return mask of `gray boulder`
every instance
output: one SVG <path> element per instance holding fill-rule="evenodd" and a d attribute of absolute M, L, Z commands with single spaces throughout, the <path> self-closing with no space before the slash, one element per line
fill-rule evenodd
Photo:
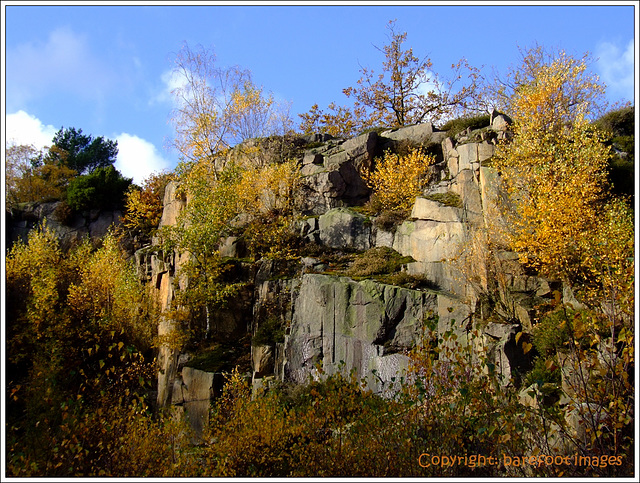
<path fill-rule="evenodd" d="M 331 210 L 320 216 L 318 220 L 319 230 L 319 237 L 322 244 L 334 248 L 350 248 L 360 250 L 366 250 L 372 247 L 371 238 L 371 222 L 367 217 L 348 208 L 337 208 Z"/>
<path fill-rule="evenodd" d="M 425 123 L 421 123 L 410 126 L 406 126 L 395 129 L 381 132 L 381 137 L 389 139 L 397 143 L 403 141 L 413 145 L 417 145 L 428 146 L 434 144 L 440 144 L 447 137 L 446 132 L 434 131 L 433 126 L 430 122 Z"/>
<path fill-rule="evenodd" d="M 307 152 L 303 158 L 301 195 L 298 200 L 298 205 L 303 213 L 319 215 L 333 208 L 345 206 L 361 205 L 369 198 L 370 190 L 362 178 L 361 173 L 370 170 L 377 145 L 377 135 L 374 131 L 343 142 L 332 140 L 324 145 Z"/>

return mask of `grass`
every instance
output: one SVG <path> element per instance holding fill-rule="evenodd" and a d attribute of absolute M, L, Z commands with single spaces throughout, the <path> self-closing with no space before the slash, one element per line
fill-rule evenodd
<path fill-rule="evenodd" d="M 368 250 L 356 257 L 353 263 L 346 273 L 349 277 L 364 278 L 374 275 L 391 274 L 400 270 L 405 264 L 416 261 L 411 257 L 403 256 L 391 248 L 387 247 L 377 247 Z"/>
<path fill-rule="evenodd" d="M 446 206 L 458 208 L 462 208 L 463 206 L 462 199 L 458 194 L 451 191 L 447 191 L 446 193 L 436 193 L 425 196 L 425 198 L 434 201 L 438 202 Z"/>
<path fill-rule="evenodd" d="M 384 275 L 374 278 L 378 282 L 414 290 L 428 289 L 429 290 L 439 290 L 440 288 L 437 284 L 422 274 L 414 275 L 408 273 L 404 271 L 400 271 L 392 274 Z"/>
<path fill-rule="evenodd" d="M 372 132 L 376 132 L 378 134 L 391 129 L 393 129 L 387 126 L 375 126 L 377 127 L 372 127 L 365 129 L 358 133 L 358 136 Z"/>
<path fill-rule="evenodd" d="M 411 256 L 403 256 L 392 248 L 386 247 L 375 247 L 355 256 L 351 265 L 343 273 L 347 276 L 357 281 L 368 279 L 381 283 L 397 286 L 414 290 L 426 289 L 433 290 L 439 290 L 439 286 L 422 274 L 414 275 L 410 274 L 403 270 L 407 263 L 416 262 Z"/>
<path fill-rule="evenodd" d="M 473 130 L 490 126 L 490 115 L 478 115 L 480 116 L 464 117 L 452 120 L 451 120 L 444 124 L 440 129 L 442 131 L 447 131 L 447 135 L 452 138 L 469 127 Z"/>
<path fill-rule="evenodd" d="M 312 142 L 305 145 L 302 147 L 306 150 L 312 150 L 316 148 L 318 148 L 326 144 L 326 143 L 318 141 L 314 142 Z"/>
<path fill-rule="evenodd" d="M 314 243 L 307 243 L 300 249 L 299 254 L 302 257 L 311 257 L 328 266 L 328 272 L 341 272 L 347 269 L 353 262 L 356 256 L 355 251 L 350 249 L 343 249 L 339 250 Z"/>

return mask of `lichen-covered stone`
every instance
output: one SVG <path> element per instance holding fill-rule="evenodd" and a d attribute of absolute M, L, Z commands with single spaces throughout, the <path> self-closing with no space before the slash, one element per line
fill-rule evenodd
<path fill-rule="evenodd" d="M 337 208 L 331 210 L 320 216 L 318 220 L 319 230 L 319 237 L 322 244 L 334 248 L 351 248 L 359 250 L 367 250 L 372 246 L 371 239 L 371 223 L 367 217 L 348 208 Z"/>
<path fill-rule="evenodd" d="M 379 391 L 394 378 L 399 379 L 409 363 L 404 352 L 412 348 L 421 337 L 426 313 L 437 310 L 437 295 L 427 292 L 407 289 L 367 280 L 357 282 L 349 278 L 315 274 L 304 274 L 298 295 L 295 299 L 291 329 L 285 348 L 285 378 L 298 383 L 303 383 L 313 376 L 318 362 L 327 375 L 342 370 L 355 370 L 358 377 L 366 378 L 371 387 Z M 375 377 L 372 369 L 383 373 Z"/>

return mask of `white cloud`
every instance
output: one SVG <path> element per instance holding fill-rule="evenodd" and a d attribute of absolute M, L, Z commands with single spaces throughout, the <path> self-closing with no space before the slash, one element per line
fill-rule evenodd
<path fill-rule="evenodd" d="M 183 87 L 187 85 L 187 80 L 183 74 L 174 70 L 167 70 L 161 76 L 162 87 L 159 93 L 152 97 L 150 104 L 162 103 L 175 104 L 176 100 L 174 94 L 171 92 L 175 89 Z"/>
<path fill-rule="evenodd" d="M 37 149 L 41 149 L 46 146 L 50 146 L 53 138 L 58 130 L 53 125 L 44 125 L 40 120 L 24 111 L 22 110 L 6 115 L 6 139 L 7 143 L 11 143 L 29 145 L 34 145 Z"/>
<path fill-rule="evenodd" d="M 112 69 L 107 68 L 90 49 L 86 37 L 78 34 L 67 28 L 59 28 L 52 31 L 46 41 L 24 43 L 6 50 L 7 74 L 7 100 L 18 107 L 33 99 L 50 95 L 53 89 L 61 89 L 78 96 L 92 100 L 101 100 L 113 79 Z"/>
<path fill-rule="evenodd" d="M 418 93 L 426 97 L 430 92 L 436 93 L 439 91 L 440 87 L 436 80 L 436 75 L 430 71 L 426 71 L 421 83 L 418 87 Z"/>
<path fill-rule="evenodd" d="M 119 152 L 114 166 L 125 176 L 133 178 L 135 183 L 139 184 L 152 173 L 171 169 L 169 161 L 162 157 L 153 144 L 137 136 L 125 133 L 113 137 L 118 143 Z M 51 125 L 45 125 L 36 117 L 22 110 L 6 116 L 6 143 L 32 145 L 38 149 L 49 146 L 58 129 Z"/>
<path fill-rule="evenodd" d="M 137 136 L 126 133 L 122 133 L 114 137 L 118 144 L 119 152 L 114 166 L 125 176 L 133 178 L 134 183 L 139 184 L 152 173 L 170 169 L 170 162 L 162 157 L 153 144 Z"/>
<path fill-rule="evenodd" d="M 627 100 L 634 101 L 634 77 L 635 69 L 634 46 L 634 41 L 630 40 L 624 50 L 617 45 L 612 43 L 606 42 L 601 43 L 598 47 L 596 56 L 598 57 L 597 65 L 602 79 L 607 85 L 612 94 L 620 96 Z"/>

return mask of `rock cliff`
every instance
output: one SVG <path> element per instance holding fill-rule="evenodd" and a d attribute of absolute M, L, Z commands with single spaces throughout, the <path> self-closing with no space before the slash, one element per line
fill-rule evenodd
<path fill-rule="evenodd" d="M 479 330 L 478 351 L 487 351 L 506 384 L 519 384 L 519 377 L 530 368 L 531 354 L 525 355 L 516 341 L 517 333 L 531 329 L 531 312 L 536 303 L 552 294 L 553 283 L 528 275 L 511 251 L 487 252 L 487 237 L 493 233 L 491 224 L 501 223 L 495 202 L 500 195 L 499 175 L 490 165 L 496 140 L 508 137 L 509 122 L 504 116 L 493 114 L 490 126 L 451 137 L 427 124 L 365 134 L 346 140 L 320 135 L 305 137 L 298 157 L 303 178 L 298 208 L 303 217 L 299 223 L 299 235 L 305 242 L 334 250 L 358 254 L 377 247 L 389 247 L 409 258 L 402 273 L 429 282 L 425 287 L 409 288 L 374 279 L 356 279 L 331 269 L 324 260 L 310 256 L 289 262 L 285 271 L 274 260 L 258 260 L 247 273 L 252 292 L 241 301 L 235 317 L 226 317 L 227 333 L 240 339 L 243 330 L 254 337 L 249 356 L 254 390 L 278 381 L 302 384 L 320 373 L 355 372 L 357 377 L 378 393 L 385 394 L 406 379 L 410 362 L 408 352 L 423 341 L 441 339 L 445 332 L 455 333 L 459 340 L 466 340 L 473 328 Z M 361 176 L 386 149 L 400 149 L 404 146 L 421 146 L 435 156 L 427 189 L 415 201 L 410 217 L 395 227 L 382 224 L 356 209 L 367 201 L 371 192 Z M 163 406 L 170 404 L 189 405 L 195 422 L 206 418 L 206 407 L 196 408 L 194 401 L 200 401 L 208 391 L 199 389 L 191 396 L 194 374 L 188 359 L 195 356 L 166 346 L 159 351 L 158 403 Z M 181 254 L 159 255 L 149 250 L 137 257 L 164 306 L 168 307 L 180 280 L 175 280 Z M 185 203 L 176 198 L 173 183 L 166 192 L 161 225 L 172 225 Z M 259 341 L 257 335 L 275 318 L 285 328 L 282 337 Z M 237 256 L 237 238 L 222 241 L 220 251 L 227 256 Z M 161 334 L 171 333 L 174 322 L 165 318 L 160 325 Z"/>
<path fill-rule="evenodd" d="M 155 289 L 163 315 L 159 323 L 158 377 L 157 404 L 187 413 L 197 438 L 208 421 L 209 400 L 223 387 L 222 367 L 243 366 L 257 391 L 276 382 L 300 384 L 323 373 L 352 372 L 377 394 L 391 394 L 397 385 L 409 381 L 410 351 L 418 345 L 441 340 L 445 334 L 454 334 L 459 341 L 467 341 L 472 331 L 481 335 L 473 340 L 478 352 L 486 352 L 507 384 L 520 385 L 520 376 L 530 368 L 532 353 L 524 354 L 517 333 L 530 331 L 533 307 L 563 287 L 528 274 L 511 251 L 488 249 L 488 237 L 496 237 L 494 228 L 504 222 L 499 217 L 500 177 L 490 162 L 497 140 L 509 137 L 509 120 L 494 112 L 489 126 L 475 131 L 468 130 L 453 137 L 426 124 L 364 134 L 347 140 L 321 134 L 297 138 L 286 147 L 299 163 L 302 179 L 296 205 L 300 217 L 297 225 L 300 242 L 343 257 L 341 268 L 321 255 L 303 255 L 293 260 L 245 260 L 241 238 L 234 236 L 220 241 L 220 254 L 235 261 L 235 275 L 245 286 L 226 308 L 213 314 L 224 348 L 200 344 L 197 350 L 171 343 L 179 325 L 171 308 L 178 290 L 184 289 L 187 282 L 179 273 L 187 254 L 161 251 L 159 239 L 134 253 L 140 279 Z M 428 174 L 429 184 L 414 204 L 409 218 L 392 224 L 368 215 L 360 209 L 372 195 L 362 176 L 386 150 L 399 150 L 420 146 L 436 158 Z M 84 213 L 62 222 L 57 204 L 34 205 L 9 216 L 8 242 L 24 236 L 36 222 L 44 218 L 60 237 L 63 246 L 69 246 L 82 236 L 102 237 L 113 222 L 118 223 L 121 213 Z M 383 247 L 396 251 L 404 260 L 396 279 L 349 276 L 348 266 L 357 257 Z M 166 188 L 160 228 L 174 225 L 187 201 L 178 195 L 177 184 L 173 181 Z M 284 149 L 270 140 L 254 140 L 252 145 L 233 149 L 215 162 L 223 164 L 234 158 Z M 500 246 L 500 240 L 492 239 L 492 246 Z M 421 283 L 402 284 L 404 279 Z M 266 159 L 251 162 L 269 163 Z"/>
<path fill-rule="evenodd" d="M 6 243 L 8 248 L 18 240 L 26 241 L 28 234 L 36 225 L 46 220 L 46 224 L 58 237 L 62 249 L 67 249 L 87 236 L 95 240 L 100 239 L 105 236 L 111 226 L 119 224 L 123 215 L 122 211 L 100 210 L 93 210 L 73 213 L 66 207 L 66 203 L 59 201 L 54 202 L 32 203 L 25 203 L 7 212 L 6 229 Z"/>

